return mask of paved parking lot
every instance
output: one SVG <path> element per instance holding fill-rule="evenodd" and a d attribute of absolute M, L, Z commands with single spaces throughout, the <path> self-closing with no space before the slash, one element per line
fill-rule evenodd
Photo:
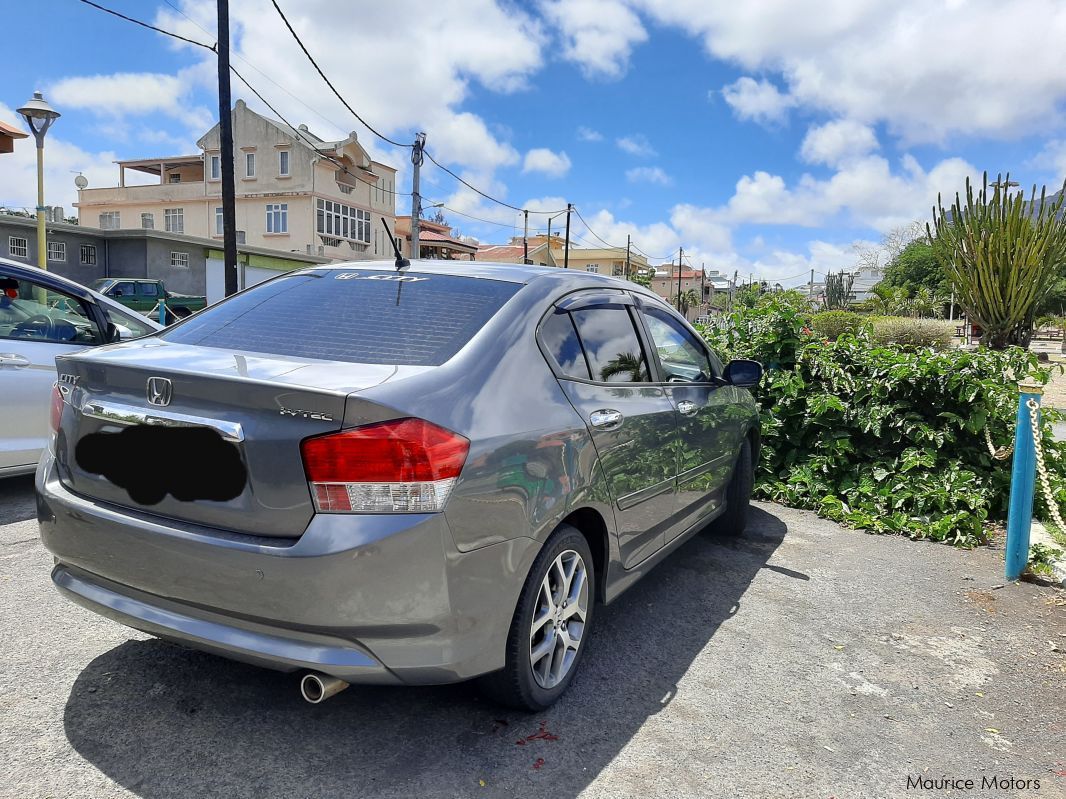
<path fill-rule="evenodd" d="M 0 751 L 7 776 L 0 783 L 0 795 L 15 797 L 345 797 L 482 796 L 486 797 L 751 796 L 767 797 L 1066 796 L 1066 609 L 1061 591 L 1027 584 L 1001 586 L 1001 552 L 971 552 L 848 531 L 803 512 L 760 504 L 745 538 L 733 542 L 698 536 L 600 616 L 583 667 L 569 695 L 550 712 L 528 716 L 492 707 L 469 686 L 405 689 L 353 687 L 319 707 L 299 699 L 296 679 L 181 649 L 113 625 L 61 600 L 48 581 L 51 558 L 37 541 L 29 479 L 0 481 Z M 932 778 L 1040 780 L 1041 789 L 1017 794 L 1003 789 L 956 793 L 907 788 L 908 775 Z"/>

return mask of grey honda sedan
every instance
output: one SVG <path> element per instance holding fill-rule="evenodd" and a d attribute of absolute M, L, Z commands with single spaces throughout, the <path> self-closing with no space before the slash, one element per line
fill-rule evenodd
<path fill-rule="evenodd" d="M 736 535 L 744 529 L 759 443 L 757 408 L 747 389 L 758 382 L 762 368 L 752 361 L 721 362 L 683 318 L 650 291 L 621 279 L 561 269 L 497 264 L 418 261 L 398 268 L 390 261 L 316 267 L 273 278 L 152 336 L 60 357 L 52 411 L 54 437 L 37 470 L 38 516 L 43 541 L 56 558 L 52 581 L 72 601 L 132 628 L 219 655 L 301 675 L 300 688 L 307 701 L 320 702 L 351 683 L 430 684 L 478 678 L 497 701 L 530 710 L 550 706 L 572 682 L 595 621 L 596 605 L 612 601 L 691 536 L 708 527 Z"/>

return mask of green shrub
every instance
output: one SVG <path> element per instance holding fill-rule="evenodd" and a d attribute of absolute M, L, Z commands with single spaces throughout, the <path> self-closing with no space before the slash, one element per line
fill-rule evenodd
<path fill-rule="evenodd" d="M 810 327 L 820 337 L 834 341 L 845 333 L 855 335 L 862 329 L 865 323 L 864 317 L 851 311 L 833 310 L 814 314 L 811 318 Z"/>
<path fill-rule="evenodd" d="M 755 493 L 758 497 L 816 511 L 826 518 L 876 533 L 892 532 L 970 547 L 983 542 L 984 522 L 1006 520 L 1011 463 L 990 457 L 983 437 L 986 424 L 997 447 L 1011 441 L 1017 402 L 1016 380 L 1028 375 L 1046 383 L 1049 371 L 1039 366 L 1034 355 L 1020 349 L 965 351 L 873 343 L 865 333 L 826 343 L 822 337 L 802 334 L 810 320 L 788 308 L 771 305 L 761 309 L 739 311 L 705 331 L 708 340 L 727 357 L 750 357 L 770 366 L 755 394 L 760 407 L 763 441 Z M 1046 409 L 1043 444 L 1056 496 L 1066 502 L 1066 445 L 1054 443 L 1049 425 L 1061 415 Z"/>
<path fill-rule="evenodd" d="M 890 316 L 871 318 L 871 340 L 878 344 L 895 344 L 908 349 L 927 347 L 938 349 L 946 349 L 951 346 L 956 323 L 940 320 Z"/>

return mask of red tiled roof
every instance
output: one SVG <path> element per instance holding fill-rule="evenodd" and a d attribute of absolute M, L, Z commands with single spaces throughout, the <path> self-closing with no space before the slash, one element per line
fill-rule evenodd
<path fill-rule="evenodd" d="M 29 135 L 20 130 L 1 121 L 0 122 L 0 134 L 8 136 L 12 138 L 25 138 Z"/>

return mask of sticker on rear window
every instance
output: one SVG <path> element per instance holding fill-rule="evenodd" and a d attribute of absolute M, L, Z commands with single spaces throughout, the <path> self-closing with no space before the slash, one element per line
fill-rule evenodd
<path fill-rule="evenodd" d="M 409 282 L 418 282 L 430 280 L 428 277 L 422 277 L 398 274 L 394 275 L 386 274 L 379 274 L 365 275 L 358 273 L 341 273 L 335 276 L 336 280 L 362 279 L 367 280 L 379 280 Z"/>

